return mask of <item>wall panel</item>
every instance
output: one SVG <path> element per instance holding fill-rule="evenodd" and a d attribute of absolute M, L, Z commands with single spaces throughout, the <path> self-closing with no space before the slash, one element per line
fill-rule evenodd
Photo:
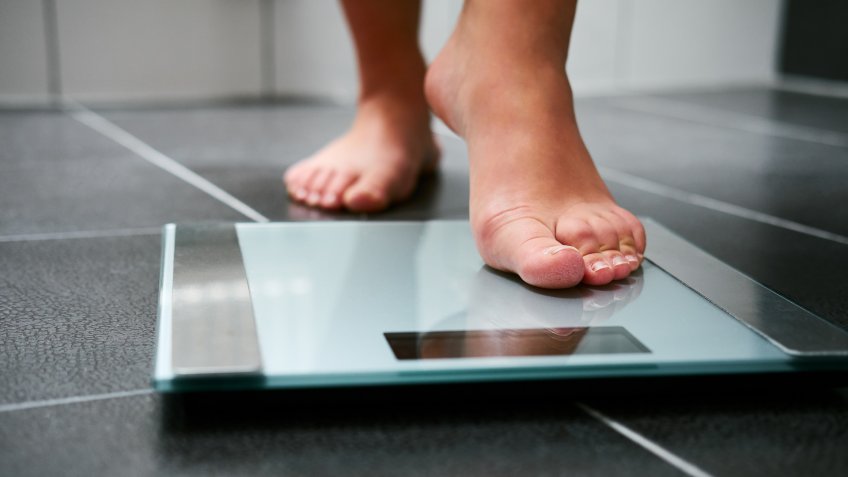
<path fill-rule="evenodd" d="M 142 100 L 185 99 L 236 96 L 259 96 L 261 86 L 259 0 L 59 0 L 58 5 L 59 40 L 62 60 L 62 81 L 66 95 L 83 100 Z"/>
<path fill-rule="evenodd" d="M 42 2 L 31 0 L 1 0 L 0 5 L 0 102 L 46 102 L 48 98 L 48 77 Z"/>

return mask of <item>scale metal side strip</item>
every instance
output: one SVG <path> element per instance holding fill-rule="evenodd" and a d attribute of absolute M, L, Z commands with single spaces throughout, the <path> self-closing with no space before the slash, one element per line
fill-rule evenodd
<path fill-rule="evenodd" d="M 815 315 L 682 239 L 650 219 L 642 219 L 650 242 L 647 258 L 656 265 L 786 353 L 798 357 L 825 357 L 848 356 L 848 333 L 840 328 Z"/>
<path fill-rule="evenodd" d="M 175 235 L 172 305 L 172 371 L 179 378 L 225 375 L 239 376 L 260 374 L 262 370 L 262 362 L 253 308 L 245 268 L 234 224 L 176 226 Z"/>
<path fill-rule="evenodd" d="M 173 278 L 174 232 L 175 224 L 167 224 L 162 227 L 161 256 L 159 287 L 158 319 L 156 340 L 157 346 L 154 363 L 154 372 L 152 382 L 155 387 L 161 379 L 168 379 L 172 378 L 171 365 L 171 330 L 172 326 L 171 315 L 171 298 Z"/>

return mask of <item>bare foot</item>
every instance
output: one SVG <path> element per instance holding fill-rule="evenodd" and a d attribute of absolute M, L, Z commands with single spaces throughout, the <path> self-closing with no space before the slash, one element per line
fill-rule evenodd
<path fill-rule="evenodd" d="M 433 110 L 444 122 L 467 141 L 470 161 L 470 219 L 479 251 L 486 263 L 497 269 L 516 273 L 528 284 L 546 288 L 566 288 L 582 283 L 600 285 L 626 277 L 641 264 L 646 242 L 643 226 L 633 215 L 616 204 L 599 175 L 577 129 L 569 83 L 564 70 L 570 25 L 553 25 L 551 42 L 545 36 L 545 19 L 527 19 L 525 13 L 491 11 L 515 5 L 523 12 L 542 9 L 540 1 L 531 9 L 520 2 L 468 2 L 453 36 L 430 68 L 426 80 L 426 95 Z M 519 25 L 523 20 L 530 20 L 530 25 Z"/>
<path fill-rule="evenodd" d="M 376 212 L 384 209 L 393 203 L 405 200 L 413 193 L 421 173 L 434 170 L 440 155 L 429 126 L 429 114 L 419 82 L 417 90 L 402 94 L 395 91 L 379 91 L 360 99 L 354 124 L 347 133 L 329 144 L 312 156 L 294 165 L 284 174 L 284 182 L 291 197 L 300 203 L 329 210 L 344 208 L 356 212 Z"/>

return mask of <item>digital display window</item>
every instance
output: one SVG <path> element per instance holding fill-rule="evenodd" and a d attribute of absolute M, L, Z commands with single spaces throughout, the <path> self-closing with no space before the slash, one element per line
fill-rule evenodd
<path fill-rule="evenodd" d="M 648 349 L 622 326 L 599 327 L 472 330 L 417 332 L 393 332 L 384 334 L 395 356 L 399 360 L 533 356 L 550 356 L 637 353 L 651 353 Z"/>

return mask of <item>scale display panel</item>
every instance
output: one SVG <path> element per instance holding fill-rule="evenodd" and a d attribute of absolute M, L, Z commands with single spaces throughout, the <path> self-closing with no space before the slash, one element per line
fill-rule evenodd
<path fill-rule="evenodd" d="M 848 369 L 848 334 L 744 276 L 646 218 L 649 246 L 643 266 L 628 278 L 602 287 L 582 286 L 565 290 L 544 290 L 525 285 L 517 277 L 487 268 L 477 253 L 468 221 L 384 222 L 324 222 L 259 224 L 169 225 L 164 228 L 157 349 L 152 383 L 160 391 L 317 387 L 569 378 L 783 372 L 823 369 Z"/>

